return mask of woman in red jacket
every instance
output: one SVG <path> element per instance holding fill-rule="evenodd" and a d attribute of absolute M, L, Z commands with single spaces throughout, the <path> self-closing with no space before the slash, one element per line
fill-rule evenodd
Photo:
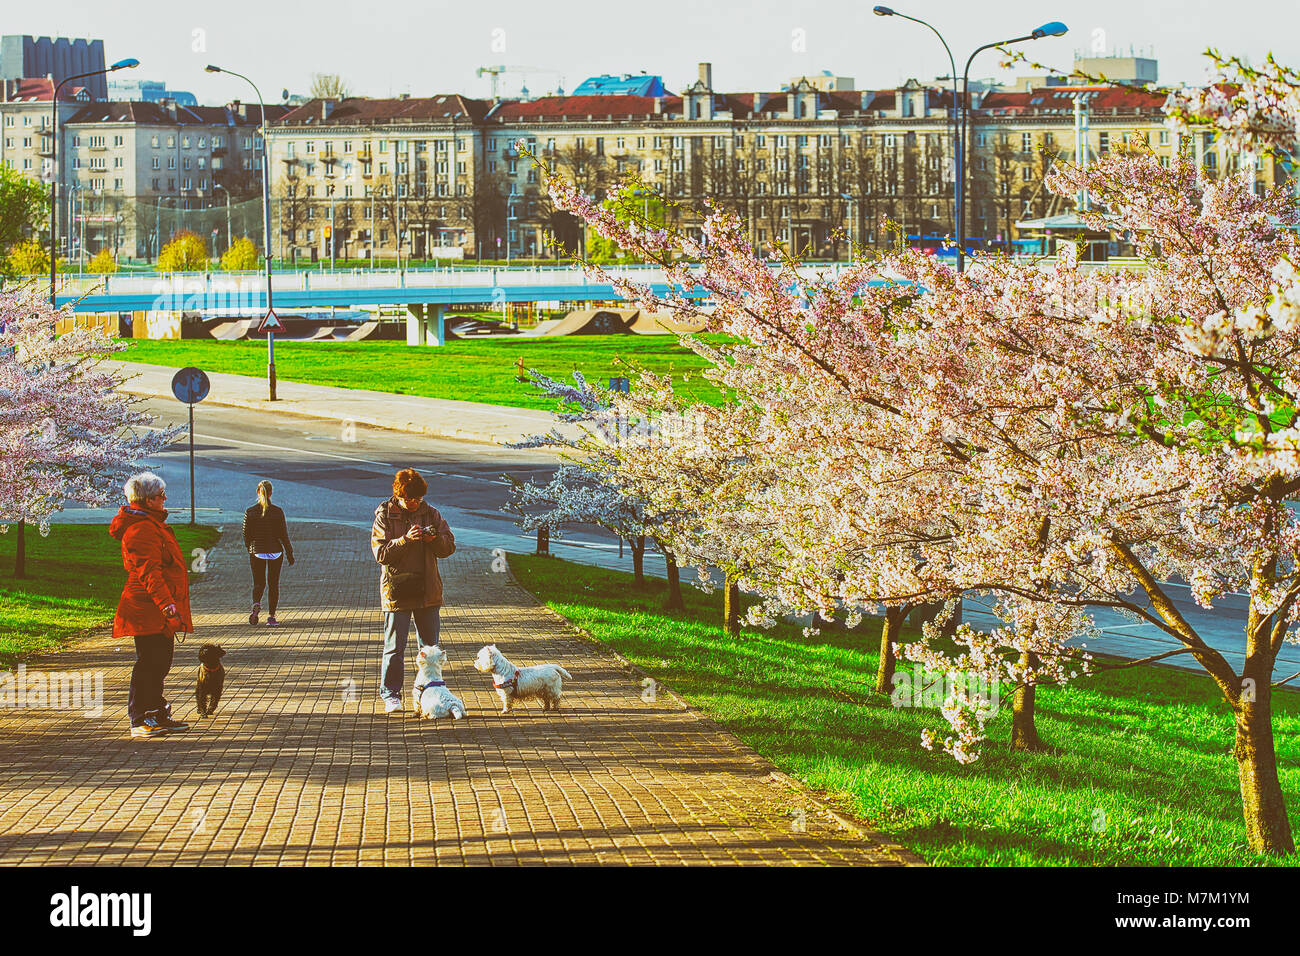
<path fill-rule="evenodd" d="M 165 483 L 157 475 L 147 472 L 132 476 L 123 487 L 129 504 L 122 506 L 110 524 L 109 535 L 120 541 L 126 580 L 114 620 L 113 637 L 134 637 L 137 657 L 130 684 L 128 707 L 132 737 L 148 738 L 189 730 L 189 725 L 171 718 L 170 706 L 163 696 L 163 684 L 172 664 L 175 632 L 193 632 L 189 601 L 188 570 L 183 553 L 171 529 L 166 526 L 167 513 Z"/>

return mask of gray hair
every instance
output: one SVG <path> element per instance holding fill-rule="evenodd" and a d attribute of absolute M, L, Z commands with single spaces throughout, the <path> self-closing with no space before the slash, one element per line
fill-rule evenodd
<path fill-rule="evenodd" d="M 130 477 L 124 485 L 124 490 L 128 501 L 141 503 L 157 495 L 165 490 L 166 486 L 162 478 L 150 472 L 142 472 Z"/>

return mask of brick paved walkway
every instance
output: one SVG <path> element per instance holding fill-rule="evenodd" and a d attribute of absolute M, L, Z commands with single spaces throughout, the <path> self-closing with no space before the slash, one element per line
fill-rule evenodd
<path fill-rule="evenodd" d="M 750 751 L 664 695 L 646 704 L 639 683 L 613 658 L 583 640 L 492 565 L 489 552 L 466 548 L 443 563 L 449 603 L 443 610 L 443 641 L 453 665 L 445 677 L 470 710 L 469 720 L 456 723 L 385 717 L 376 702 L 380 643 L 376 572 L 365 533 L 337 525 L 294 525 L 297 565 L 284 571 L 280 630 L 247 625 L 248 565 L 229 533 L 192 596 L 198 632 L 181 645 L 167 686 L 176 714 L 196 722 L 189 734 L 142 741 L 129 738 L 124 705 L 133 655 L 129 643 L 99 636 L 28 665 L 28 672 L 103 670 L 106 703 L 103 717 L 91 718 L 64 711 L 0 709 L 0 864 L 375 864 L 806 863 L 899 865 L 916 861 L 904 849 L 842 828 Z M 573 674 L 558 716 L 527 705 L 502 718 L 488 679 L 469 665 L 479 646 L 494 641 L 517 663 L 559 662 Z M 218 642 L 228 650 L 226 698 L 213 719 L 192 718 L 197 645 Z M 414 654 L 408 647 L 408 695 Z"/>

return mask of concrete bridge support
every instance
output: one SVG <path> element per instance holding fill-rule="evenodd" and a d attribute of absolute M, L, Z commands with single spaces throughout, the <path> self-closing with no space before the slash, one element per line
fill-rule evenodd
<path fill-rule="evenodd" d="M 445 329 L 444 324 L 445 306 L 431 303 L 414 303 L 408 305 L 407 328 L 406 340 L 408 345 L 423 345 L 440 346 L 445 344 Z"/>

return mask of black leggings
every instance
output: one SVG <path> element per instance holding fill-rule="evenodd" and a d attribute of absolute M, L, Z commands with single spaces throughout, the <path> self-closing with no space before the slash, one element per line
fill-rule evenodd
<path fill-rule="evenodd" d="M 278 586 L 283 557 L 272 559 L 263 559 L 250 554 L 250 561 L 253 577 L 253 603 L 260 603 L 264 588 L 267 592 L 268 600 L 268 616 L 274 617 L 278 602 Z"/>

